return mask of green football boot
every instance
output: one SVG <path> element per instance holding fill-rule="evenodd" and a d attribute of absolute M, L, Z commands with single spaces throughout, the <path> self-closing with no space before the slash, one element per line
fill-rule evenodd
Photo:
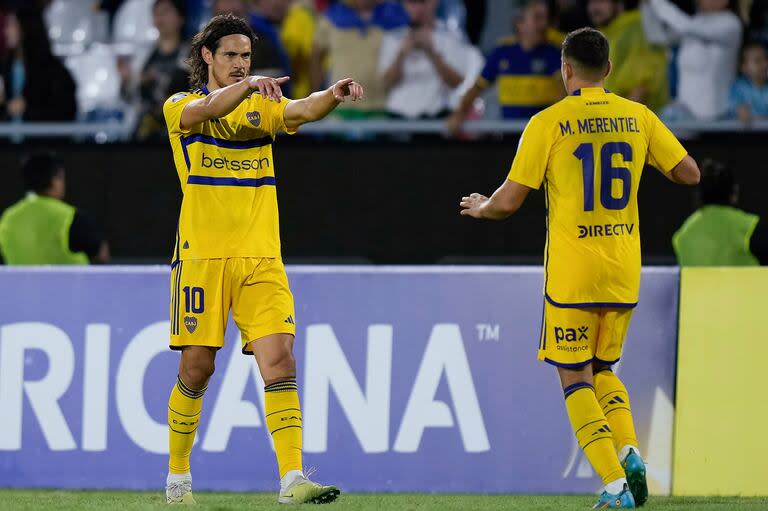
<path fill-rule="evenodd" d="M 634 449 L 630 449 L 628 454 L 622 462 L 622 465 L 625 471 L 628 485 L 638 507 L 643 506 L 647 500 L 648 496 L 648 492 L 646 476 L 646 466 L 644 461 Z"/>

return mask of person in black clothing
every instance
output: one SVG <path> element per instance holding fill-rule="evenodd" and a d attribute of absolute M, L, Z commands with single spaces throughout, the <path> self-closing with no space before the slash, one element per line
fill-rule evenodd
<path fill-rule="evenodd" d="M 473 45 L 479 45 L 486 19 L 487 5 L 487 0 L 464 0 L 465 7 L 467 15 L 466 24 L 466 30 L 468 38 Z"/>
<path fill-rule="evenodd" d="M 22 175 L 27 193 L 25 197 L 5 210 L 0 217 L 0 263 L 15 264 L 60 264 L 62 256 L 58 241 L 53 240 L 59 234 L 54 224 L 66 225 L 70 221 L 67 234 L 67 249 L 72 254 L 65 253 L 63 257 L 70 259 L 66 264 L 81 264 L 88 261 L 102 264 L 110 262 L 110 253 L 108 243 L 92 220 L 80 210 L 63 202 L 66 190 L 64 166 L 54 152 L 38 151 L 31 154 L 22 161 Z M 84 253 L 88 260 L 79 261 L 75 258 L 77 253 Z M 44 247 L 52 248 L 57 253 L 44 254 Z"/>
<path fill-rule="evenodd" d="M 139 91 L 141 107 L 140 120 L 136 135 L 138 140 L 165 140 L 167 136 L 162 111 L 162 107 L 166 99 L 174 92 L 188 90 L 188 74 L 185 61 L 189 54 L 190 47 L 183 38 L 186 15 L 184 4 L 179 0 L 155 0 L 153 7 L 153 22 L 159 33 L 158 41 L 142 70 L 139 85 Z"/>
<path fill-rule="evenodd" d="M 33 122 L 52 121 L 71 121 L 77 118 L 76 85 L 70 73 L 61 61 L 53 55 L 42 15 L 42 10 L 34 4 L 19 8 L 16 14 L 21 34 L 20 43 L 20 53 L 24 67 L 22 95 L 7 106 L 10 116 Z"/>

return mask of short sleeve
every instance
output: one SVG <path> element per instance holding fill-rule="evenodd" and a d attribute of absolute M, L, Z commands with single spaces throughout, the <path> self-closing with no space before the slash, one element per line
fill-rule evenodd
<path fill-rule="evenodd" d="M 250 117 L 249 121 L 256 127 L 274 137 L 280 133 L 286 133 L 293 134 L 297 130 L 289 130 L 285 124 L 285 108 L 292 101 L 284 96 L 279 104 L 264 98 L 259 93 L 252 93 L 250 100 L 249 113 Z M 258 116 L 254 115 L 258 111 Z"/>
<path fill-rule="evenodd" d="M 314 36 L 313 45 L 323 50 L 328 50 L 330 46 L 331 23 L 327 17 L 321 17 L 317 24 Z"/>
<path fill-rule="evenodd" d="M 197 98 L 189 92 L 180 92 L 172 96 L 166 100 L 163 106 L 163 112 L 169 135 L 178 134 L 186 134 L 190 132 L 190 129 L 182 129 L 180 125 L 181 116 L 187 104 Z"/>
<path fill-rule="evenodd" d="M 649 143 L 647 157 L 647 163 L 665 173 L 669 172 L 678 164 L 679 164 L 688 153 L 674 135 L 661 121 L 653 112 L 647 109 L 646 111 L 649 119 Z"/>
<path fill-rule="evenodd" d="M 492 51 L 488 56 L 480 76 L 489 83 L 491 83 L 495 81 L 497 77 L 500 57 L 500 52 L 498 48 Z"/>
<path fill-rule="evenodd" d="M 508 175 L 508 179 L 534 189 L 539 189 L 544 179 L 553 141 L 544 124 L 538 116 L 534 116 L 530 120 L 522 134 L 518 144 L 518 148 L 510 171 Z"/>

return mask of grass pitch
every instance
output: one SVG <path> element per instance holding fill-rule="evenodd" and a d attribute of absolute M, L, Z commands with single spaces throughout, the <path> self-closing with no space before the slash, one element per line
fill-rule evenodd
<path fill-rule="evenodd" d="M 388 511 L 503 510 L 582 511 L 590 509 L 597 498 L 591 496 L 463 495 L 401 494 L 343 494 L 336 502 L 321 508 L 327 511 Z M 33 510 L 115 510 L 124 511 L 166 509 L 163 492 L 119 492 L 40 490 L 0 490 L 0 510 L 26 511 Z M 671 498 L 651 497 L 643 510 L 730 511 L 749 511 L 768 510 L 768 498 Z M 276 503 L 277 494 L 253 493 L 216 493 L 196 492 L 195 496 L 200 509 L 225 510 L 286 510 Z"/>

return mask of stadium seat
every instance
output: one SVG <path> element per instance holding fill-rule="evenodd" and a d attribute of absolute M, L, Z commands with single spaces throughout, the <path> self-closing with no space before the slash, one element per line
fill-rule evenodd
<path fill-rule="evenodd" d="M 148 46 L 155 42 L 158 36 L 157 29 L 153 26 L 152 12 L 153 0 L 126 0 L 119 8 L 115 14 L 113 25 L 113 42 L 120 44 L 131 44 L 139 46 Z"/>
<path fill-rule="evenodd" d="M 79 116 L 82 120 L 95 120 L 102 121 L 123 119 L 124 105 L 120 97 L 120 78 L 117 68 L 116 57 L 111 47 L 105 44 L 93 44 L 88 50 L 80 55 L 71 56 L 66 59 L 65 64 L 72 74 L 77 86 L 77 96 Z"/>
<path fill-rule="evenodd" d="M 101 11 L 95 11 L 89 2 L 84 2 L 80 0 L 54 0 L 44 12 L 44 16 L 53 53 L 59 56 L 67 56 L 80 54 L 92 43 L 106 41 L 108 29 L 108 21 L 107 14 Z"/>

